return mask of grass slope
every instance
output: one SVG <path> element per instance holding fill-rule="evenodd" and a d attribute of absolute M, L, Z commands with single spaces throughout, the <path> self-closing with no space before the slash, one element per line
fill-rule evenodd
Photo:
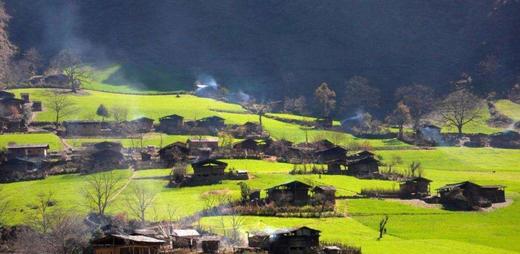
<path fill-rule="evenodd" d="M 20 133 L 9 133 L 0 135 L 0 148 L 6 148 L 9 143 L 26 144 L 49 144 L 51 151 L 57 151 L 62 150 L 63 146 L 60 140 L 56 135 L 49 133 L 36 133 L 32 134 Z"/>

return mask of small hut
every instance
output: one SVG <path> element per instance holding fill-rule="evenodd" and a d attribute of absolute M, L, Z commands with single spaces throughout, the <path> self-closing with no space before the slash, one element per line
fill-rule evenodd
<path fill-rule="evenodd" d="M 177 133 L 181 130 L 182 130 L 184 123 L 184 117 L 183 117 L 179 115 L 173 114 L 171 115 L 165 116 L 160 118 L 159 121 L 159 130 L 166 133 Z"/>
<path fill-rule="evenodd" d="M 313 198 L 316 202 L 320 203 L 324 203 L 335 204 L 335 200 L 336 188 L 332 186 L 317 186 L 312 189 L 313 194 L 314 192 Z"/>
<path fill-rule="evenodd" d="M 379 172 L 379 161 L 375 157 L 373 153 L 366 151 L 364 151 L 347 157 L 347 168 L 348 166 L 347 174 L 355 176 L 359 176 L 363 177 L 370 176 L 374 174 Z"/>
<path fill-rule="evenodd" d="M 400 183 L 400 196 L 403 198 L 419 198 L 428 196 L 430 193 L 430 188 L 429 188 L 431 180 L 421 177 L 413 177 L 415 178 L 408 179 Z"/>
<path fill-rule="evenodd" d="M 298 228 L 277 230 L 271 235 L 270 240 L 269 253 L 276 254 L 299 253 L 318 253 L 319 249 L 319 243 L 320 231 L 318 230 L 303 226 Z"/>
<path fill-rule="evenodd" d="M 474 210 L 480 207 L 488 207 L 492 205 L 492 203 L 498 203 L 505 202 L 505 187 L 500 185 L 488 186 L 482 186 L 468 181 L 458 183 L 450 184 L 437 189 L 440 197 L 440 201 L 445 207 L 460 210 Z"/>
<path fill-rule="evenodd" d="M 110 234 L 104 237 L 96 239 L 91 242 L 94 254 L 117 254 L 138 253 L 155 254 L 159 254 L 161 246 L 166 243 L 162 240 L 146 236 L 136 235 L 114 234 Z"/>
<path fill-rule="evenodd" d="M 203 253 L 212 254 L 218 253 L 219 252 L 220 244 L 220 239 L 217 237 L 205 236 L 207 237 L 203 237 L 201 241 L 201 246 Z"/>
<path fill-rule="evenodd" d="M 196 185 L 211 184 L 215 184 L 221 182 L 225 177 L 225 169 L 228 164 L 224 162 L 213 159 L 206 159 L 191 164 L 193 169 L 194 173 L 191 179 L 191 183 Z"/>
<path fill-rule="evenodd" d="M 173 239 L 173 247 L 176 248 L 187 248 L 191 249 L 196 247 L 197 245 L 197 241 L 199 240 L 200 236 L 199 232 L 193 229 L 174 229 L 171 235 Z"/>
<path fill-rule="evenodd" d="M 296 205 L 305 205 L 310 202 L 310 198 L 309 191 L 312 186 L 299 181 L 294 181 L 276 186 L 267 189 L 267 200 L 270 202 L 274 202 L 279 205 L 287 204 Z"/>

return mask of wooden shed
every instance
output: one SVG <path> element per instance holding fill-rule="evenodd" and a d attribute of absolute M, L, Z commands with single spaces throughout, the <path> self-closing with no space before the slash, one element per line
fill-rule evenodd
<path fill-rule="evenodd" d="M 203 184 L 213 184 L 218 183 L 225 178 L 225 169 L 228 164 L 224 162 L 213 159 L 205 159 L 191 164 L 193 169 L 194 173 L 191 179 L 192 184 L 202 185 Z"/>
<path fill-rule="evenodd" d="M 49 144 L 9 144 L 7 147 L 7 157 L 10 158 L 40 158 L 42 159 L 47 157 L 47 155 L 49 148 Z"/>
<path fill-rule="evenodd" d="M 335 204 L 335 200 L 336 188 L 333 186 L 325 186 L 321 185 L 323 186 L 317 186 L 312 189 L 313 194 L 314 192 L 313 198 L 315 202 L 321 203 L 325 202 L 326 203 Z"/>
<path fill-rule="evenodd" d="M 318 253 L 319 249 L 319 239 L 321 231 L 304 226 L 302 227 L 287 229 L 277 230 L 271 235 L 270 240 L 269 253 L 275 254 L 310 253 Z"/>
<path fill-rule="evenodd" d="M 369 176 L 375 173 L 379 173 L 379 161 L 375 157 L 373 153 L 366 151 L 361 152 L 347 157 L 347 168 L 348 166 L 347 174 L 355 176 Z"/>
<path fill-rule="evenodd" d="M 159 254 L 161 246 L 166 243 L 162 240 L 146 236 L 136 235 L 110 234 L 104 237 L 96 239 L 91 242 L 94 254 Z"/>
<path fill-rule="evenodd" d="M 278 205 L 290 204 L 293 205 L 304 205 L 309 204 L 310 200 L 309 190 L 313 187 L 300 181 L 293 181 L 291 182 L 275 186 L 267 189 L 267 198 L 268 202 L 274 202 Z"/>
<path fill-rule="evenodd" d="M 199 232 L 193 229 L 173 229 L 171 235 L 173 239 L 173 247 L 176 248 L 190 248 L 188 249 L 196 248 L 198 240 L 199 240 L 200 236 Z"/>
<path fill-rule="evenodd" d="M 400 185 L 400 196 L 403 198 L 419 198 L 427 196 L 430 194 L 430 188 L 429 188 L 431 180 L 427 179 L 423 177 L 414 177 L 401 182 Z"/>
<path fill-rule="evenodd" d="M 486 186 L 482 186 L 468 181 L 458 183 L 450 184 L 437 189 L 440 197 L 440 201 L 445 207 L 453 209 L 464 210 L 473 210 L 477 207 L 489 207 L 493 203 L 498 203 L 505 202 L 505 187 L 500 185 Z"/>
<path fill-rule="evenodd" d="M 182 130 L 184 123 L 184 117 L 183 117 L 179 115 L 173 114 L 171 115 L 165 116 L 160 118 L 159 121 L 159 130 L 166 133 L 177 133 L 181 130 Z"/>

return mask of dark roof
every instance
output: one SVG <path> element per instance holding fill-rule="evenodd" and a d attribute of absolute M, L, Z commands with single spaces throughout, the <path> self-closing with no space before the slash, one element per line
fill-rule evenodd
<path fill-rule="evenodd" d="M 298 187 L 309 188 L 313 187 L 309 185 L 300 181 L 296 180 L 290 182 L 278 185 L 269 188 L 266 190 L 275 189 L 281 187 L 285 187 L 289 188 Z"/>
<path fill-rule="evenodd" d="M 1 98 L 0 96 L 0 102 L 5 103 L 15 103 L 24 104 L 25 102 L 24 100 L 16 98 L 8 97 Z"/>
<path fill-rule="evenodd" d="M 184 143 L 178 141 L 173 143 L 172 143 L 165 146 L 160 149 L 159 151 L 162 151 L 173 148 L 174 147 L 178 147 L 183 149 L 187 149 L 187 145 Z"/>
<path fill-rule="evenodd" d="M 101 150 L 97 151 L 92 154 L 92 157 L 99 158 L 111 158 L 124 159 L 123 153 L 108 149 L 106 150 Z"/>
<path fill-rule="evenodd" d="M 141 118 L 136 118 L 136 119 L 129 121 L 131 122 L 135 122 L 148 121 L 153 122 L 154 120 L 154 119 L 146 117 L 139 117 Z"/>
<path fill-rule="evenodd" d="M 76 124 L 99 124 L 99 125 L 103 123 L 100 121 L 84 120 L 75 120 L 73 121 L 65 121 L 64 120 L 63 125 Z"/>
<path fill-rule="evenodd" d="M 333 186 L 317 186 L 313 188 L 313 190 L 317 190 L 330 191 L 336 191 L 336 188 Z"/>
<path fill-rule="evenodd" d="M 378 160 L 374 158 L 374 154 L 368 151 L 363 151 L 353 155 L 347 156 L 347 165 L 353 165 L 361 163 L 378 162 L 380 162 Z"/>
<path fill-rule="evenodd" d="M 7 149 L 19 149 L 36 148 L 40 148 L 49 149 L 49 144 L 8 144 Z"/>
<path fill-rule="evenodd" d="M 448 184 L 444 186 L 437 189 L 437 190 L 442 191 L 448 191 L 456 188 L 460 188 L 464 189 L 466 187 L 470 185 L 474 186 L 478 188 L 479 188 L 483 187 L 479 185 L 469 181 L 465 181 L 463 182 L 451 184 Z"/>
<path fill-rule="evenodd" d="M 192 163 L 192 167 L 198 167 L 211 165 L 215 165 L 227 167 L 228 164 L 224 162 L 214 159 L 205 159 L 203 160 L 202 160 Z"/>
<path fill-rule="evenodd" d="M 103 243 L 110 240 L 111 239 L 118 239 L 126 241 L 124 242 L 128 241 L 136 243 L 155 244 L 162 244 L 165 242 L 162 240 L 146 236 L 138 235 L 133 235 L 115 234 L 111 234 L 102 238 L 93 240 L 92 243 L 96 244 Z"/>
<path fill-rule="evenodd" d="M 425 124 L 420 127 L 422 128 L 428 128 L 439 129 L 440 131 L 441 127 L 431 124 Z"/>
<path fill-rule="evenodd" d="M 221 121 L 225 120 L 224 118 L 217 116 L 208 116 L 210 117 L 201 118 L 200 121 Z"/>
<path fill-rule="evenodd" d="M 99 150 L 109 149 L 118 148 L 116 149 L 120 149 L 122 148 L 122 144 L 119 142 L 108 141 L 104 141 L 102 142 L 101 142 L 94 144 L 94 147 Z"/>
<path fill-rule="evenodd" d="M 159 120 L 163 120 L 176 119 L 182 119 L 180 120 L 184 119 L 184 117 L 176 114 L 171 114 L 173 115 L 162 116 L 164 117 L 159 118 Z"/>
<path fill-rule="evenodd" d="M 286 234 L 290 233 L 294 233 L 301 230 L 306 229 L 310 230 L 310 231 L 315 233 L 319 233 L 322 231 L 314 229 L 313 229 L 306 226 L 301 226 L 303 227 L 298 227 L 294 228 L 284 229 L 277 230 L 272 234 L 275 235 Z"/>
<path fill-rule="evenodd" d="M 432 182 L 432 180 L 422 177 L 415 177 L 408 179 L 402 182 L 407 183 L 411 183 L 423 181 L 426 182 Z"/>
<path fill-rule="evenodd" d="M 316 152 L 319 155 L 329 153 L 341 153 L 346 154 L 347 150 L 339 146 L 334 146 L 334 147 L 321 150 Z"/>
<path fill-rule="evenodd" d="M 0 90 L 0 98 L 14 98 L 15 96 L 15 94 L 4 90 Z"/>

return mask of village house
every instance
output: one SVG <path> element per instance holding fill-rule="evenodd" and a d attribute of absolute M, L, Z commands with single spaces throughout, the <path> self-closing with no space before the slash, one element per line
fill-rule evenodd
<path fill-rule="evenodd" d="M 81 171 L 90 170 L 98 171 L 102 170 L 123 169 L 129 167 L 125 160 L 124 156 L 122 152 L 122 144 L 118 142 L 113 142 L 106 141 L 94 144 L 92 149 L 90 150 L 86 167 Z"/>
<path fill-rule="evenodd" d="M 110 234 L 101 238 L 95 239 L 91 242 L 94 254 L 159 254 L 160 252 L 161 246 L 166 243 L 162 240 L 146 236 L 138 235 L 114 234 Z"/>
<path fill-rule="evenodd" d="M 190 185 L 201 185 L 216 184 L 221 182 L 225 177 L 225 170 L 228 164 L 227 163 L 212 159 L 206 159 L 191 164 L 194 172 L 190 180 Z"/>
<path fill-rule="evenodd" d="M 154 119 L 149 118 L 145 117 L 141 117 L 133 120 L 124 122 L 123 125 L 125 129 L 131 133 L 147 133 L 152 131 L 153 127 Z"/>
<path fill-rule="evenodd" d="M 65 121 L 64 120 L 63 125 L 65 129 L 65 135 L 68 136 L 98 136 L 102 134 L 103 125 L 102 122 L 96 121 Z"/>
<path fill-rule="evenodd" d="M 23 100 L 12 97 L 7 97 L 7 96 L 3 98 L 0 98 L 0 116 L 6 117 L 9 116 L 18 117 L 23 116 L 24 111 L 24 107 L 25 101 Z"/>
<path fill-rule="evenodd" d="M 209 157 L 209 156 L 212 152 L 217 150 L 219 146 L 218 143 L 218 138 L 208 137 L 207 138 L 193 139 L 188 139 L 186 143 L 191 155 L 194 156 L 199 156 L 205 158 Z"/>
<path fill-rule="evenodd" d="M 217 116 L 211 116 L 209 117 L 202 118 L 198 120 L 197 121 L 197 127 L 210 129 L 213 130 L 220 130 L 224 128 L 225 126 L 225 119 L 221 117 Z"/>
<path fill-rule="evenodd" d="M 266 190 L 267 192 L 267 203 L 273 202 L 278 205 L 283 205 L 287 204 L 296 205 L 304 205 L 309 204 L 310 200 L 309 190 L 313 187 L 300 181 L 293 181 L 288 183 L 283 184 L 272 187 Z"/>
<path fill-rule="evenodd" d="M 335 204 L 335 200 L 336 188 L 332 186 L 317 186 L 312 189 L 314 201 L 321 204 L 329 204 L 333 205 Z"/>
<path fill-rule="evenodd" d="M 10 158 L 22 158 L 27 159 L 32 158 L 43 159 L 47 157 L 47 154 L 49 149 L 49 145 L 47 144 L 8 144 L 7 149 L 7 157 Z"/>
<path fill-rule="evenodd" d="M 460 210 L 474 210 L 483 207 L 488 207 L 492 205 L 492 203 L 500 203 L 505 202 L 505 187 L 500 185 L 483 186 L 467 181 L 459 183 L 450 184 L 440 188 L 437 190 L 439 194 L 441 204 L 448 208 Z"/>
<path fill-rule="evenodd" d="M 304 227 L 276 230 L 273 234 L 264 233 L 254 234 L 248 237 L 250 247 L 266 250 L 270 253 L 275 254 L 288 254 L 319 253 L 320 247 L 319 243 L 320 231 L 304 226 Z"/>
<path fill-rule="evenodd" d="M 166 133 L 171 134 L 179 133 L 179 132 L 183 130 L 184 124 L 184 117 L 183 117 L 179 115 L 174 114 L 166 116 L 160 118 L 159 121 L 159 130 Z"/>
<path fill-rule="evenodd" d="M 375 154 L 367 151 L 363 151 L 361 152 L 347 157 L 347 168 L 348 166 L 347 174 L 360 177 L 368 177 L 379 172 L 379 161 L 375 158 Z"/>
<path fill-rule="evenodd" d="M 347 155 L 346 157 L 347 150 L 343 148 L 338 146 L 333 147 L 318 151 L 315 154 L 318 163 L 327 164 L 327 174 L 341 174 L 346 168 L 346 161 Z"/>
<path fill-rule="evenodd" d="M 173 143 L 168 145 L 164 147 L 159 150 L 159 156 L 161 161 L 166 164 L 167 167 L 171 167 L 175 163 L 179 161 L 187 160 L 189 154 L 189 150 L 186 144 L 181 142 L 175 142 Z"/>
<path fill-rule="evenodd" d="M 258 153 L 260 150 L 259 144 L 255 139 L 251 138 L 247 138 L 233 145 L 233 149 L 240 152 L 251 154 Z"/>
<path fill-rule="evenodd" d="M 400 194 L 401 198 L 421 198 L 430 195 L 430 182 L 433 182 L 432 181 L 423 177 L 413 177 L 413 178 L 405 180 L 400 183 Z"/>
<path fill-rule="evenodd" d="M 198 240 L 200 239 L 200 235 L 199 232 L 193 229 L 174 229 L 171 234 L 173 241 L 173 248 L 187 248 L 191 249 L 196 248 Z"/>
<path fill-rule="evenodd" d="M 266 155 L 274 156 L 287 160 L 287 154 L 288 150 L 292 147 L 293 143 L 289 141 L 283 139 L 281 140 L 272 140 L 271 138 L 267 138 L 265 141 L 265 145 L 263 150 Z"/>

